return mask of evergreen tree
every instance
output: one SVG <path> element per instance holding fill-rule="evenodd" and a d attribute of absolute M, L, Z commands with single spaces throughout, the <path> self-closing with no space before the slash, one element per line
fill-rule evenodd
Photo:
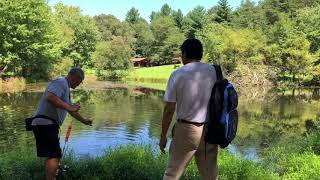
<path fill-rule="evenodd" d="M 227 0 L 219 0 L 217 8 L 217 15 L 215 19 L 216 22 L 221 23 L 226 22 L 230 22 L 231 20 L 232 13 L 232 9 L 230 7 L 230 5 L 229 5 Z"/>

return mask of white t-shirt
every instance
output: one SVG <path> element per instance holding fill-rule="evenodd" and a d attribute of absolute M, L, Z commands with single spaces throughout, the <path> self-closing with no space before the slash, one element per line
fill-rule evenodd
<path fill-rule="evenodd" d="M 168 81 L 167 87 L 165 92 L 164 99 L 165 102 L 176 102 L 176 119 L 182 119 L 193 122 L 202 123 L 206 121 L 208 104 L 213 86 L 216 81 L 216 74 L 215 70 L 213 66 L 205 63 L 199 62 L 191 62 L 176 70 L 172 73 Z"/>

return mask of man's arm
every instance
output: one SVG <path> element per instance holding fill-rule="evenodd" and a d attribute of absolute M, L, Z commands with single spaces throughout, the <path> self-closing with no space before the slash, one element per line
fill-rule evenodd
<path fill-rule="evenodd" d="M 166 102 L 165 105 L 163 114 L 162 125 L 162 129 L 160 139 L 160 144 L 159 142 L 160 150 L 163 152 L 161 153 L 165 153 L 165 149 L 167 141 L 167 132 L 169 128 L 172 121 L 173 115 L 175 111 L 176 107 L 176 103 L 174 102 Z"/>
<path fill-rule="evenodd" d="M 70 115 L 81 122 L 86 125 L 88 125 L 92 126 L 92 120 L 91 119 L 87 119 L 81 116 L 82 115 L 78 112 L 69 112 Z"/>
<path fill-rule="evenodd" d="M 48 94 L 46 98 L 47 102 L 48 101 L 56 107 L 59 108 L 67 110 L 69 112 L 75 112 L 79 110 L 80 108 L 80 106 L 78 105 L 71 105 L 63 101 L 57 96 L 54 93 L 48 92 Z"/>

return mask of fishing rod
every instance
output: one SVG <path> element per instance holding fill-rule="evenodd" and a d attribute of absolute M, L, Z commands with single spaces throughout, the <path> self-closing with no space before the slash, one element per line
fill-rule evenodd
<path fill-rule="evenodd" d="M 65 137 L 64 144 L 62 152 L 62 156 L 61 159 L 59 163 L 59 167 L 57 173 L 57 175 L 60 175 L 58 174 L 63 175 L 61 174 L 67 171 L 69 167 L 67 165 L 63 165 L 64 156 L 66 151 L 67 144 L 69 140 L 71 133 L 72 129 L 72 125 L 73 119 L 71 119 L 71 121 L 68 127 Z"/>

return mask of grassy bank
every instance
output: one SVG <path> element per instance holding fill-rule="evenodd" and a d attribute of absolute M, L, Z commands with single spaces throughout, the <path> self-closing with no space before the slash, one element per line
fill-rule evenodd
<path fill-rule="evenodd" d="M 177 68 L 183 66 L 180 64 L 176 64 L 178 65 L 167 65 L 151 67 L 135 68 L 128 76 L 123 79 L 127 84 L 132 85 L 144 87 L 154 89 L 161 90 L 165 90 L 166 85 L 171 73 Z"/>
<path fill-rule="evenodd" d="M 11 92 L 20 91 L 24 89 L 25 89 L 26 85 L 26 80 L 24 78 L 12 77 L 10 78 L 8 78 L 4 80 L 0 78 L 0 92 Z"/>
<path fill-rule="evenodd" d="M 125 80 L 130 81 L 149 82 L 154 83 L 166 83 L 171 73 L 177 68 L 181 66 L 182 65 L 178 64 L 176 65 L 167 65 L 151 67 L 137 68 L 134 69 L 125 79 Z"/>
<path fill-rule="evenodd" d="M 152 148 L 143 146 L 133 146 L 129 145 L 124 147 L 120 147 L 115 150 L 106 150 L 105 154 L 99 157 L 85 157 L 77 158 L 71 153 L 66 156 L 65 162 L 70 168 L 68 172 L 64 174 L 64 179 L 115 179 L 119 180 L 138 179 L 153 179 L 151 180 L 161 179 L 167 162 L 167 156 L 156 153 Z M 317 179 L 320 175 L 320 157 L 311 153 L 281 155 L 281 159 L 279 153 L 259 163 L 248 160 L 241 159 L 224 151 L 219 154 L 219 179 L 226 179 L 230 180 L 235 179 L 269 179 Z M 33 149 L 18 150 L 1 155 L 0 160 L 0 179 L 43 179 L 43 163 L 35 157 L 35 153 Z M 191 162 L 182 179 L 199 179 L 198 173 L 195 162 Z M 280 158 L 275 161 L 271 159 L 276 156 Z"/>

